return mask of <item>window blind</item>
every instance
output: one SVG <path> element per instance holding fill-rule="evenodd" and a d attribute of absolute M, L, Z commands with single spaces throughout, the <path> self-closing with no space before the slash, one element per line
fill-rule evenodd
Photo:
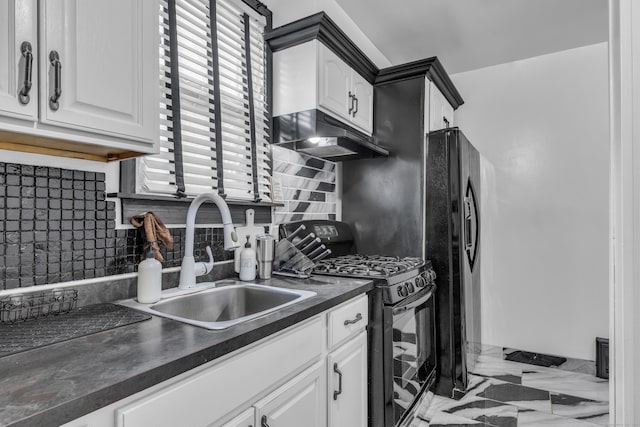
<path fill-rule="evenodd" d="M 267 65 L 265 44 L 263 39 L 265 18 L 250 12 L 243 3 L 233 0 L 161 0 L 159 18 L 160 44 L 160 88 L 161 92 L 160 113 L 160 154 L 139 158 L 137 166 L 137 192 L 148 194 L 161 194 L 194 195 L 206 192 L 217 191 L 232 199 L 271 201 L 270 180 L 271 175 L 270 120 L 267 95 Z"/>

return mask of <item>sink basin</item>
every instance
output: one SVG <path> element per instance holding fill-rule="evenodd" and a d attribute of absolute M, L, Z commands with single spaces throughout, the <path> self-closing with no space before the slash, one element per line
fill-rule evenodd
<path fill-rule="evenodd" d="M 153 304 L 140 304 L 133 298 L 119 303 L 145 312 L 214 330 L 224 329 L 239 323 L 244 322 L 315 296 L 315 292 L 287 289 L 256 284 L 246 284 L 242 283 L 213 288 L 186 295 L 172 297 Z"/>

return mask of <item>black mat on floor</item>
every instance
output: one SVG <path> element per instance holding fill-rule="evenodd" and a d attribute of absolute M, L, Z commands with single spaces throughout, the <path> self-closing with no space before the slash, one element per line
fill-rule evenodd
<path fill-rule="evenodd" d="M 510 353 L 505 356 L 505 359 L 511 361 L 547 367 L 558 366 L 564 363 L 568 359 L 561 357 L 548 355 L 528 352 L 524 351 L 515 351 Z"/>
<path fill-rule="evenodd" d="M 150 319 L 150 315 L 117 305 L 105 303 L 82 307 L 66 314 L 54 315 L 34 320 L 10 324 L 0 323 L 0 357 L 80 337 Z"/>

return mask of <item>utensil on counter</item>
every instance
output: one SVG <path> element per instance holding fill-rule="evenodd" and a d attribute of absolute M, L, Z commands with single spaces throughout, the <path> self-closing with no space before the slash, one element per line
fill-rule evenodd
<path fill-rule="evenodd" d="M 236 233 L 243 241 L 247 238 L 244 236 L 249 236 L 249 242 L 252 248 L 256 248 L 256 237 L 265 233 L 264 227 L 259 225 L 254 225 L 255 217 L 255 213 L 254 209 L 247 209 L 245 212 L 246 218 L 246 222 L 245 226 L 236 228 Z M 240 249 L 234 251 L 234 269 L 236 273 L 240 273 Z"/>
<path fill-rule="evenodd" d="M 317 237 L 314 240 L 308 244 L 300 249 L 301 251 L 302 252 L 306 254 L 310 253 L 321 241 L 321 239 Z"/>
<path fill-rule="evenodd" d="M 309 234 L 294 244 L 295 247 L 299 249 L 306 245 L 312 240 L 316 238 L 315 234 L 313 233 L 309 233 Z"/>
<path fill-rule="evenodd" d="M 332 253 L 333 252 L 329 249 L 327 249 L 319 255 L 318 255 L 314 258 L 311 261 L 314 263 L 326 257 Z"/>
<path fill-rule="evenodd" d="M 309 253 L 307 255 L 308 258 L 312 259 L 316 256 L 323 252 L 326 248 L 327 247 L 323 244 L 320 245 L 320 246 Z"/>
<path fill-rule="evenodd" d="M 306 230 L 306 226 L 304 225 L 300 225 L 294 232 L 289 235 L 286 239 L 290 241 L 300 233 L 305 230 Z"/>

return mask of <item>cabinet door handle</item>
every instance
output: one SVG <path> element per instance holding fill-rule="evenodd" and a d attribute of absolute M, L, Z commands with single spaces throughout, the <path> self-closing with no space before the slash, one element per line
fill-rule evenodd
<path fill-rule="evenodd" d="M 450 126 L 450 124 L 447 118 L 443 116 L 443 120 L 444 128 L 449 128 Z"/>
<path fill-rule="evenodd" d="M 29 93 L 32 87 L 32 68 L 33 58 L 32 45 L 28 41 L 24 41 L 21 46 L 21 53 L 25 60 L 25 76 L 23 86 L 19 93 L 19 100 L 21 104 L 25 105 L 29 103 L 30 99 Z"/>
<path fill-rule="evenodd" d="M 354 101 L 355 97 L 353 93 L 350 91 L 349 90 L 348 94 L 350 102 L 350 106 L 348 112 L 348 113 L 350 116 L 354 108 Z"/>
<path fill-rule="evenodd" d="M 57 111 L 59 108 L 59 103 L 58 101 L 60 97 L 62 92 L 61 85 L 61 64 L 58 52 L 53 49 L 50 53 L 49 58 L 51 65 L 54 69 L 54 94 L 50 97 L 49 102 L 50 107 L 53 111 Z"/>
<path fill-rule="evenodd" d="M 338 376 L 338 390 L 333 392 L 333 399 L 337 401 L 338 395 L 342 394 L 342 379 L 343 375 L 339 368 L 337 363 L 334 363 L 333 368 L 334 372 L 339 375 Z"/>
<path fill-rule="evenodd" d="M 267 421 L 267 416 L 265 415 L 263 415 L 261 419 L 261 427 L 270 427 Z"/>
<path fill-rule="evenodd" d="M 344 325 L 347 326 L 350 324 L 354 324 L 358 322 L 363 318 L 361 313 L 357 313 L 354 319 L 352 320 L 346 320 L 344 321 Z"/>
<path fill-rule="evenodd" d="M 355 118 L 358 111 L 358 99 L 354 94 L 353 98 L 355 102 L 355 108 L 353 112 L 353 117 Z"/>

